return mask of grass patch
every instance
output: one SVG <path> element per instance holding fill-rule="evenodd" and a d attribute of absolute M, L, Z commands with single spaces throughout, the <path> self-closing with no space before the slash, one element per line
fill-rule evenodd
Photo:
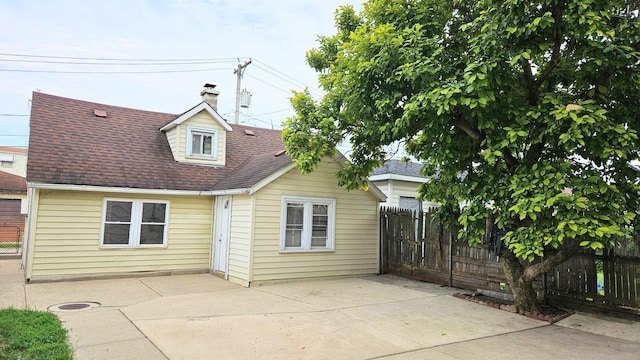
<path fill-rule="evenodd" d="M 0 310 L 0 359 L 15 360 L 45 359 L 62 360 L 73 360 L 73 354 L 67 340 L 67 332 L 58 318 L 53 314 L 48 312 L 9 308 Z"/>

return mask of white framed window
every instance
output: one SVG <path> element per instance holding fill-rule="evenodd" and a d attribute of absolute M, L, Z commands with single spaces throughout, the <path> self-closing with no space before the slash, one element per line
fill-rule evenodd
<path fill-rule="evenodd" d="M 335 247 L 335 216 L 336 200 L 328 198 L 320 198 L 289 196 L 283 196 L 282 201 L 280 252 L 316 251 L 334 251 Z"/>
<path fill-rule="evenodd" d="M 217 148 L 218 144 L 217 135 L 217 129 L 212 129 L 188 126 L 187 129 L 187 137 L 186 156 L 189 157 L 206 158 L 217 159 Z"/>
<path fill-rule="evenodd" d="M 103 207 L 103 217 L 101 233 L 101 246 L 106 247 L 162 247 L 166 246 L 167 238 L 167 229 L 169 209 L 169 203 L 165 201 L 118 199 L 105 199 Z"/>

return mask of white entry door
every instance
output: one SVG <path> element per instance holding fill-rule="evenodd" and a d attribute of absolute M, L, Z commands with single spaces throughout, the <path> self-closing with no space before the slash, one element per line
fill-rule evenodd
<path fill-rule="evenodd" d="M 218 196 L 216 199 L 214 233 L 213 259 L 212 259 L 214 271 L 227 272 L 227 258 L 229 233 L 231 202 L 231 196 Z"/>

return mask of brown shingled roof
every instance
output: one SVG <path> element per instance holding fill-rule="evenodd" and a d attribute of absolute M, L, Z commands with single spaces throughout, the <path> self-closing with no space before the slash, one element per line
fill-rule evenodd
<path fill-rule="evenodd" d="M 27 193 L 26 179 L 20 176 L 14 175 L 0 170 L 0 193 Z"/>
<path fill-rule="evenodd" d="M 227 133 L 226 166 L 216 167 L 177 163 L 174 159 L 164 133 L 159 130 L 162 126 L 175 119 L 178 115 L 132 109 L 77 100 L 34 92 L 32 103 L 27 181 L 40 183 L 157 189 L 204 191 L 247 188 L 292 162 L 287 156 L 273 156 L 278 151 L 284 149 L 280 131 L 231 124 L 233 131 Z M 103 118 L 94 115 L 95 108 L 106 111 L 107 116 Z M 247 136 L 244 129 L 249 129 L 255 136 Z M 257 157 L 260 161 L 251 160 Z"/>
<path fill-rule="evenodd" d="M 12 147 L 0 146 L 0 152 L 5 152 L 20 153 L 27 154 L 27 149 Z"/>

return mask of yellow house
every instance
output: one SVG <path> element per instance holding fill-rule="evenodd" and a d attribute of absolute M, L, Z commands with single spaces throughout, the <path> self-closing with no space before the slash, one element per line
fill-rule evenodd
<path fill-rule="evenodd" d="M 340 157 L 326 159 L 313 174 L 302 175 L 285 152 L 280 131 L 229 124 L 216 112 L 217 91 L 207 85 L 202 93 L 204 101 L 182 114 L 176 115 L 111 106 L 33 92 L 27 183 L 29 195 L 28 229 L 23 248 L 26 281 L 44 281 L 78 278 L 165 273 L 213 272 L 243 286 L 264 282 L 378 273 L 379 267 L 378 205 L 385 197 L 374 185 L 368 189 L 348 192 L 338 186 L 334 175 L 345 160 Z"/>

